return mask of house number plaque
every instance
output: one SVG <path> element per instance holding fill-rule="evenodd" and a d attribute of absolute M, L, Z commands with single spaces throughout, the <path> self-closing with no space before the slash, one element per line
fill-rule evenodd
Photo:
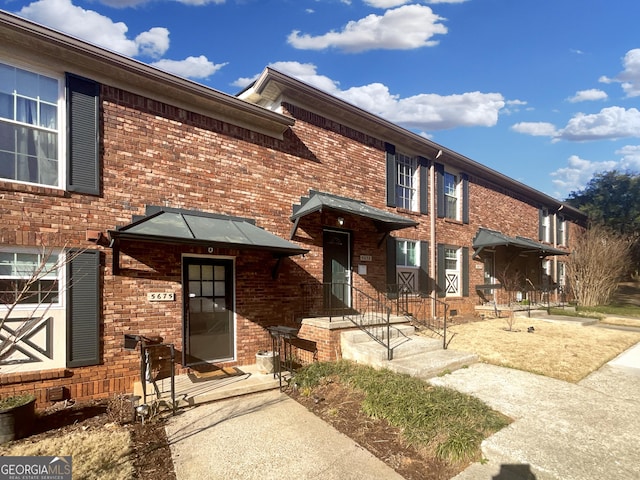
<path fill-rule="evenodd" d="M 151 292 L 147 294 L 147 297 L 148 301 L 156 302 L 167 301 L 174 301 L 175 299 L 175 294 L 172 292 Z"/>

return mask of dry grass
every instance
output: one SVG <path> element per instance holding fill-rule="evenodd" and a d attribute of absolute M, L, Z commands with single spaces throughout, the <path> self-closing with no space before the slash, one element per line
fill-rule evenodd
<path fill-rule="evenodd" d="M 507 324 L 504 319 L 492 319 L 450 327 L 450 333 L 456 333 L 448 348 L 477 353 L 482 361 L 496 365 L 519 369 L 571 382 L 577 382 L 636 343 L 640 342 L 640 333 L 606 329 L 523 318 L 517 318 L 513 331 L 507 331 Z M 534 326 L 535 333 L 526 332 L 529 326 Z"/>
<path fill-rule="evenodd" d="M 133 463 L 130 457 L 130 433 L 123 428 L 113 425 L 112 428 L 81 430 L 73 431 L 66 435 L 45 438 L 32 443 L 23 441 L 0 446 L 0 455 L 7 456 L 72 456 L 73 478 L 92 480 L 127 480 L 133 477 L 134 473 Z"/>
<path fill-rule="evenodd" d="M 600 323 L 603 323 L 612 325 L 632 327 L 640 327 L 640 319 L 635 318 L 631 318 L 617 317 L 609 316 L 611 317 L 605 317 L 600 320 Z"/>

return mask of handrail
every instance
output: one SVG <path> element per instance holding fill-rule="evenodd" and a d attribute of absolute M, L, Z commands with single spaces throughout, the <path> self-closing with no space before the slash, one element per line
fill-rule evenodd
<path fill-rule="evenodd" d="M 449 308 L 449 304 L 437 298 L 429 296 L 422 292 L 418 292 L 406 285 L 394 284 L 389 284 L 387 287 L 387 295 L 394 303 L 396 313 L 410 317 L 417 323 L 429 329 L 443 338 L 443 349 L 447 349 L 450 338 L 447 342 L 447 330 L 448 322 L 447 315 Z M 438 306 L 443 313 L 442 320 L 438 320 Z"/>
<path fill-rule="evenodd" d="M 391 361 L 392 355 L 390 333 L 390 319 L 392 308 L 385 302 L 371 296 L 367 293 L 348 283 L 316 283 L 312 284 L 302 284 L 303 294 L 303 305 L 304 315 L 329 317 L 331 323 L 336 317 L 350 321 L 377 342 L 387 349 L 387 358 Z M 384 329 L 381 333 L 377 333 L 377 326 Z"/>

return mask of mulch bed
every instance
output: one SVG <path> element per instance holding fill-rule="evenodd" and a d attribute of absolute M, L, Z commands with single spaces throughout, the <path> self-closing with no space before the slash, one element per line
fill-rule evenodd
<path fill-rule="evenodd" d="M 71 405 L 60 404 L 39 412 L 35 425 L 34 433 L 29 437 L 29 441 L 37 441 L 46 437 L 64 435 L 76 430 L 84 430 L 102 428 L 107 428 L 108 424 L 119 423 L 130 431 L 132 442 L 132 450 L 131 454 L 135 470 L 135 476 L 133 480 L 176 480 L 170 449 L 168 444 L 164 427 L 164 420 L 157 417 L 149 421 L 132 423 L 129 418 L 123 418 L 123 411 L 114 411 L 113 401 L 100 400 L 102 401 L 79 402 Z"/>
<path fill-rule="evenodd" d="M 331 382 L 314 388 L 311 395 L 303 395 L 296 391 L 287 392 L 291 397 L 342 433 L 348 436 L 392 468 L 407 480 L 442 480 L 451 478 L 461 471 L 464 466 L 451 466 L 437 459 L 429 452 L 417 450 L 403 442 L 401 429 L 389 425 L 386 420 L 369 418 L 361 409 L 363 394 L 336 382 Z"/>

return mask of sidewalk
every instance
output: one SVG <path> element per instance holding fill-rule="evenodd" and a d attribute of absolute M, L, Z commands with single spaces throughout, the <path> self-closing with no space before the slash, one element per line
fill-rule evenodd
<path fill-rule="evenodd" d="M 236 480 L 304 479 L 402 480 L 401 476 L 377 458 L 307 410 L 292 399 L 276 390 L 202 405 L 183 411 L 176 417 L 170 419 L 166 429 L 178 480 Z"/>
<path fill-rule="evenodd" d="M 534 478 L 538 479 L 577 480 L 599 479 L 634 480 L 640 478 L 640 450 L 637 445 L 640 433 L 640 343 L 583 380 L 577 385 L 525 372 L 484 364 L 478 364 L 442 377 L 431 379 L 431 383 L 452 388 L 476 396 L 493 408 L 513 418 L 514 423 L 484 441 L 481 448 L 489 463 L 473 465 L 456 477 L 456 480 L 517 479 Z"/>

